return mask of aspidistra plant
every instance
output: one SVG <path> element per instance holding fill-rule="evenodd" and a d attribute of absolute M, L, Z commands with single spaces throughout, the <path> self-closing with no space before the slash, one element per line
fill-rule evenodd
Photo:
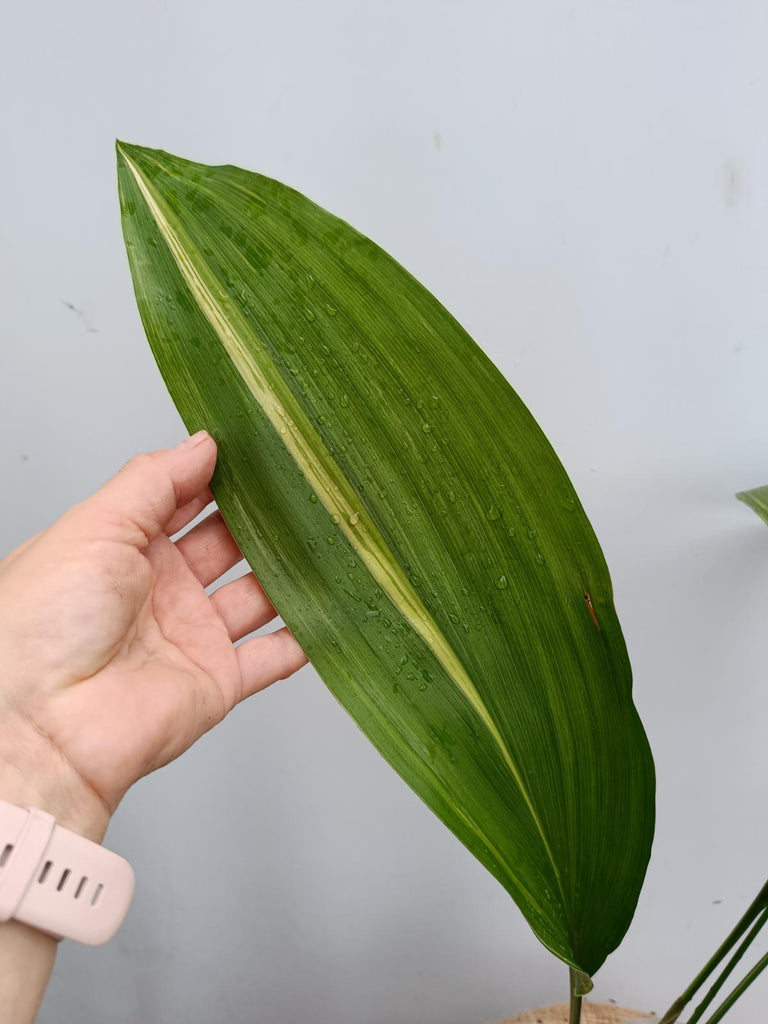
<path fill-rule="evenodd" d="M 284 184 L 234 167 L 201 165 L 155 150 L 119 143 L 117 150 L 123 229 L 141 319 L 170 394 L 190 431 L 206 427 L 219 443 L 214 495 L 245 556 L 330 690 L 392 766 L 513 897 L 542 943 L 571 968 L 573 1019 L 592 975 L 626 934 L 649 858 L 654 818 L 654 773 L 649 747 L 632 699 L 630 668 L 603 555 L 569 478 L 538 425 L 504 377 L 441 304 L 394 260 L 367 238 Z"/>

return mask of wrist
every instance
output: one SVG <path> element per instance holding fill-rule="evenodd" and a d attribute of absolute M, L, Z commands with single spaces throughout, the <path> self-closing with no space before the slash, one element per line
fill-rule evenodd
<path fill-rule="evenodd" d="M 109 810 L 99 795 L 45 736 L 38 732 L 33 724 L 25 721 L 13 721 L 7 713 L 0 720 L 0 799 L 21 807 L 36 807 L 53 815 L 59 825 L 98 843 L 102 842 L 109 820 Z"/>

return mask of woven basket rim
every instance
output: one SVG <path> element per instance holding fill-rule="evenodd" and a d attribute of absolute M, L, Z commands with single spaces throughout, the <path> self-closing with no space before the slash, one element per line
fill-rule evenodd
<path fill-rule="evenodd" d="M 653 1014 L 624 1007 L 614 1003 L 596 1003 L 585 999 L 582 1005 L 582 1024 L 626 1024 L 631 1021 L 645 1021 L 652 1022 L 658 1019 Z M 515 1016 L 496 1021 L 494 1024 L 568 1024 L 569 1014 L 569 1007 L 567 1003 L 557 1003 L 529 1010 Z"/>

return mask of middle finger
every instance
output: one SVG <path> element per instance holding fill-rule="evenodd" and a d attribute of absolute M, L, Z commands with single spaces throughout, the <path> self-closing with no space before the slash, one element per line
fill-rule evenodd
<path fill-rule="evenodd" d="M 174 543 L 196 576 L 203 586 L 208 586 L 240 561 L 243 556 L 226 525 L 220 512 L 218 509 Z"/>

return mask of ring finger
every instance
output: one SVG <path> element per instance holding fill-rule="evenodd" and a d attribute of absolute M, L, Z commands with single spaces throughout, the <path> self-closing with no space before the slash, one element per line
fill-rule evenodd
<path fill-rule="evenodd" d="M 232 582 L 222 586 L 212 593 L 210 599 L 214 607 L 223 620 L 233 642 L 258 629 L 274 619 L 277 613 L 255 576 L 251 571 Z"/>

